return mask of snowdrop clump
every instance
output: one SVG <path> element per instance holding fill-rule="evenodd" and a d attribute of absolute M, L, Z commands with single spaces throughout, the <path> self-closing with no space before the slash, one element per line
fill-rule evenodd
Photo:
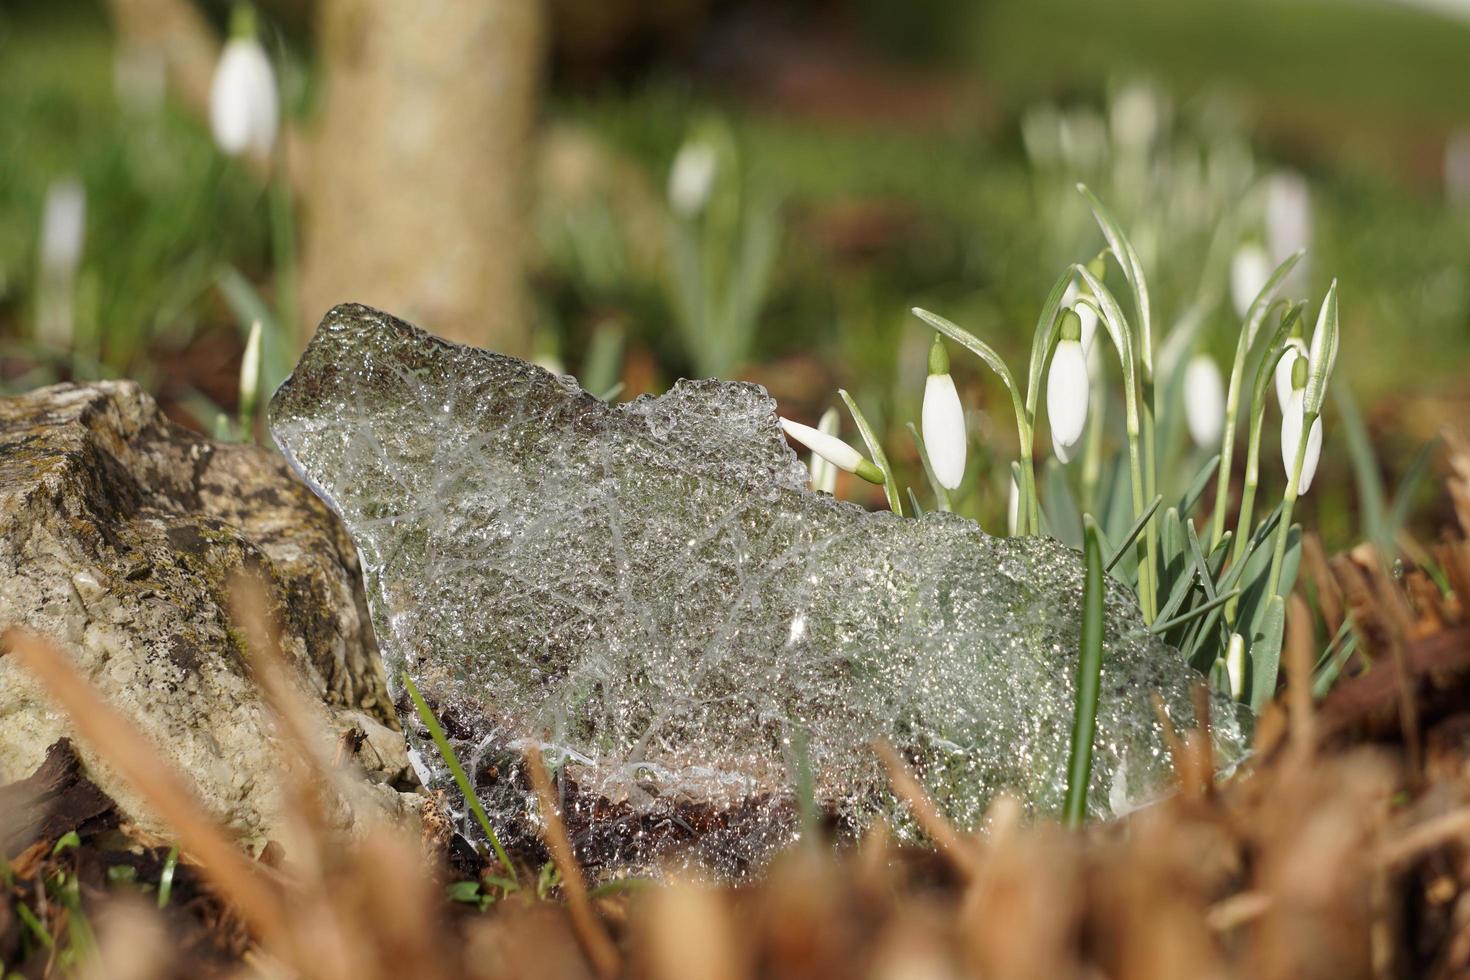
<path fill-rule="evenodd" d="M 1214 679 L 1219 691 L 1259 707 L 1274 693 L 1285 617 L 1284 598 L 1295 574 L 1301 529 L 1291 524 L 1295 502 L 1311 488 L 1322 448 L 1322 407 L 1339 346 L 1336 282 L 1321 300 L 1310 342 L 1302 338 L 1307 302 L 1276 299 L 1303 261 L 1298 249 L 1271 267 L 1270 249 L 1306 235 L 1305 190 L 1275 177 L 1281 188 L 1269 246 L 1242 244 L 1229 264 L 1228 310 L 1240 319 L 1236 348 L 1227 376 L 1195 335 L 1205 318 L 1194 311 L 1179 320 L 1154 363 L 1154 309 L 1139 254 L 1099 200 L 1079 184 L 1108 246 L 1095 260 L 1066 267 L 1042 303 L 1025 375 L 1014 374 L 994 348 L 941 315 L 917 308 L 913 312 L 934 331 L 919 430 L 909 425 L 939 510 L 951 510 L 954 494 L 965 488 L 968 444 L 964 408 L 952 377 L 945 341 L 957 343 L 979 357 L 1004 384 L 1015 417 L 1019 456 L 1005 481 L 1007 533 L 1053 536 L 1079 548 L 1085 523 L 1111 553 L 1106 567 L 1135 589 L 1146 629 L 1163 637 Z M 813 483 L 830 493 L 838 469 L 884 487 L 892 511 L 920 516 L 924 508 L 911 487 L 901 496 L 897 477 L 875 434 L 850 397 L 842 392 L 872 459 L 836 437 L 835 414 L 826 415 L 821 430 L 782 419 L 787 434 L 813 452 Z M 1279 407 L 1285 487 L 1278 509 L 1254 521 L 1266 413 Z M 1033 452 L 1043 393 L 1054 462 L 1039 481 Z M 1242 409 L 1246 414 L 1246 455 L 1240 500 L 1231 500 L 1234 451 Z M 1106 453 L 1108 395 L 1121 396 L 1124 447 Z M 1110 259 L 1128 288 L 1129 313 L 1105 281 Z M 1216 487 L 1211 513 L 1193 517 L 1213 477 Z M 1217 452 L 1193 477 L 1180 466 L 1198 463 L 1200 451 Z M 1067 475 L 1073 462 L 1080 464 L 1080 495 Z M 1092 345 L 1099 327 L 1108 342 Z M 1178 506 L 1163 504 L 1181 489 Z"/>

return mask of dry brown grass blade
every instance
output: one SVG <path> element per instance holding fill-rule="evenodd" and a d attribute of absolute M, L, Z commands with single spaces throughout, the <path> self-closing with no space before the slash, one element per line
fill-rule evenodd
<path fill-rule="evenodd" d="M 60 647 L 23 629 L 12 628 L 4 633 L 0 646 L 41 682 L 68 715 L 78 735 L 108 761 L 145 800 L 161 821 L 173 829 L 183 850 L 199 862 L 200 872 L 234 905 L 260 938 L 268 942 L 286 936 L 279 895 L 217 825 L 177 774 L 161 763 L 157 749 L 128 720 L 102 700 Z"/>
<path fill-rule="evenodd" d="M 575 857 L 557 806 L 557 800 L 548 774 L 538 752 L 533 747 L 525 756 L 544 825 L 543 838 L 560 873 L 574 930 L 599 976 L 606 978 L 617 976 L 621 967 L 619 953 L 591 907 L 582 870 Z"/>
<path fill-rule="evenodd" d="M 1290 742 L 1293 751 L 1302 759 L 1311 757 L 1316 741 L 1313 701 L 1313 664 L 1316 637 L 1310 609 L 1300 595 L 1294 593 L 1290 596 L 1285 650 L 1288 710 L 1290 722 Z"/>
<path fill-rule="evenodd" d="M 1302 560 L 1308 575 L 1313 583 L 1328 635 L 1335 635 L 1341 625 L 1345 615 L 1342 590 L 1330 569 L 1320 538 L 1315 532 L 1304 535 L 1302 546 Z"/>
<path fill-rule="evenodd" d="M 289 760 L 289 776 L 282 781 L 293 803 L 288 812 L 298 831 L 292 840 L 298 852 L 291 855 L 293 869 L 319 877 L 326 860 L 328 796 L 336 787 L 336 774 L 326 757 L 318 736 L 322 726 L 295 682 L 295 672 L 281 647 L 279 625 L 271 611 L 266 587 L 257 574 L 241 571 L 232 576 L 227 586 L 231 620 L 245 640 L 245 658 L 270 710 L 285 759 Z"/>
<path fill-rule="evenodd" d="M 952 862 L 960 873 L 968 877 L 977 872 L 978 856 L 973 847 L 938 810 L 927 793 L 891 745 L 885 740 L 881 739 L 874 743 L 874 748 L 886 770 L 892 788 L 896 795 L 907 804 L 916 821 L 929 837 Z"/>
<path fill-rule="evenodd" d="M 1387 842 L 1378 849 L 1377 859 L 1380 868 L 1391 868 L 1451 841 L 1470 837 L 1470 807 L 1465 807 L 1425 821 L 1398 838 Z"/>

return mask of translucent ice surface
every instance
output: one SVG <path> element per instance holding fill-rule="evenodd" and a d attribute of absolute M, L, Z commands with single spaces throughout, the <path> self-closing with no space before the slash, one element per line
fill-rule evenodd
<path fill-rule="evenodd" d="M 534 809 L 518 759 L 535 746 L 558 771 L 575 846 L 593 867 L 645 866 L 676 849 L 725 873 L 740 873 L 797 834 L 794 773 L 803 743 L 814 774 L 816 802 L 840 828 L 853 829 L 894 808 L 870 743 L 881 735 L 898 746 L 954 821 L 974 825 L 995 793 L 1009 789 L 1042 813 L 1058 811 L 1064 792 L 1084 570 L 1078 555 L 1052 540 L 992 538 L 969 520 L 939 513 L 912 520 L 866 510 L 806 489 L 806 471 L 781 436 L 773 401 L 757 385 L 685 381 L 663 396 L 612 407 L 530 363 L 443 341 L 361 305 L 333 309 L 271 406 L 272 432 L 291 462 L 344 517 L 363 558 L 373 619 L 410 742 L 433 781 L 458 795 L 402 692 L 399 674 L 406 669 L 442 717 L 494 821 L 511 835 L 534 833 Z M 1170 765 L 1150 696 L 1157 692 L 1178 725 L 1191 725 L 1190 687 L 1199 679 L 1172 648 L 1142 636 L 1134 598 L 1116 585 L 1108 591 L 1103 692 L 1089 809 L 1098 816 L 1161 791 Z M 1222 759 L 1238 757 L 1243 737 L 1234 713 L 1219 701 L 1213 722 Z"/>

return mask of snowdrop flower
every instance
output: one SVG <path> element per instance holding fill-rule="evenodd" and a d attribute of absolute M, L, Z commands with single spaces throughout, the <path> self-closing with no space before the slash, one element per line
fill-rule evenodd
<path fill-rule="evenodd" d="M 1294 364 L 1292 380 L 1293 386 L 1283 413 L 1281 442 L 1283 463 L 1288 480 L 1291 478 L 1302 439 L 1302 429 L 1305 419 L 1305 408 L 1304 399 L 1308 365 L 1308 360 L 1304 356 Z M 1319 415 L 1314 421 L 1307 437 L 1306 449 L 1297 485 L 1297 496 L 1305 495 L 1310 487 L 1319 461 L 1322 436 L 1322 422 Z"/>
<path fill-rule="evenodd" d="M 84 187 L 75 178 L 56 180 L 48 187 L 44 201 L 40 242 L 40 256 L 43 275 L 50 277 L 71 278 L 79 264 L 84 244 L 86 203 Z"/>
<path fill-rule="evenodd" d="M 1310 249 L 1312 237 L 1312 221 L 1310 191 L 1306 179 L 1297 173 L 1281 172 L 1268 177 L 1266 185 L 1265 224 L 1267 249 L 1272 263 L 1279 264 L 1296 251 Z M 1307 261 L 1305 256 L 1288 276 L 1287 283 L 1302 284 L 1308 280 Z"/>
<path fill-rule="evenodd" d="M 1238 633 L 1233 633 L 1230 638 L 1227 649 L 1226 658 L 1226 667 L 1231 693 L 1235 699 L 1239 700 L 1244 690 L 1245 658 L 1244 637 Z"/>
<path fill-rule="evenodd" d="M 871 483 L 880 484 L 884 482 L 883 473 L 876 465 L 838 438 L 811 427 L 782 417 L 778 421 L 787 435 L 841 470 L 855 474 Z"/>
<path fill-rule="evenodd" d="M 711 194 L 718 165 L 717 153 L 713 144 L 707 140 L 688 140 L 680 147 L 670 168 L 667 192 L 671 207 L 680 217 L 693 218 L 703 210 Z"/>
<path fill-rule="evenodd" d="M 1293 337 L 1288 340 L 1284 353 L 1277 363 L 1274 374 L 1274 382 L 1280 408 L 1285 413 L 1293 388 L 1292 380 L 1296 361 L 1307 358 L 1307 348 L 1301 339 Z"/>
<path fill-rule="evenodd" d="M 1197 354 L 1186 364 L 1183 391 L 1187 426 L 1193 440 L 1201 449 L 1218 446 L 1224 428 L 1225 402 L 1224 386 L 1220 371 L 1214 360 L 1205 354 Z"/>
<path fill-rule="evenodd" d="M 837 468 L 816 453 L 812 453 L 809 462 L 812 488 L 830 495 L 835 494 L 837 475 Z M 839 416 L 836 408 L 828 408 L 819 420 L 818 431 L 826 435 L 835 437 L 838 430 Z"/>
<path fill-rule="evenodd" d="M 1239 246 L 1232 259 L 1230 274 L 1231 297 L 1237 315 L 1242 319 L 1246 317 L 1251 305 L 1269 278 L 1271 271 L 1270 258 L 1264 248 L 1255 243 L 1247 243 Z"/>
<path fill-rule="evenodd" d="M 922 408 L 921 423 L 924 446 L 937 481 L 947 490 L 957 490 L 964 476 L 967 450 L 967 441 L 964 412 L 949 370 L 949 360 L 941 336 L 936 334 L 929 355 L 929 369 Z"/>
<path fill-rule="evenodd" d="M 1077 303 L 1081 293 L 1079 283 L 1074 279 L 1069 285 L 1063 296 L 1063 306 L 1070 307 L 1080 320 L 1081 326 L 1081 341 L 1084 351 L 1090 353 L 1098 324 L 1098 314 L 1091 306 Z"/>
<path fill-rule="evenodd" d="M 1063 314 L 1060 339 L 1053 354 L 1047 384 L 1047 403 L 1054 453 L 1063 464 L 1070 461 L 1083 436 L 1088 411 L 1090 390 L 1086 355 L 1081 342 L 1081 323 L 1079 315 L 1072 309 Z"/>
<path fill-rule="evenodd" d="M 214 72 L 210 97 L 210 124 L 216 143 L 224 153 L 233 156 L 249 153 L 263 157 L 268 156 L 275 143 L 279 124 L 279 101 L 275 74 L 265 50 L 255 36 L 253 16 L 247 7 L 239 7 L 236 12 L 233 36 L 226 44 Z"/>

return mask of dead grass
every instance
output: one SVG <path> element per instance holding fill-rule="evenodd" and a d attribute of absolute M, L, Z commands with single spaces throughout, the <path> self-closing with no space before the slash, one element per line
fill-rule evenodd
<path fill-rule="evenodd" d="M 564 839 L 552 780 L 531 760 L 548 849 L 561 875 L 559 895 L 538 899 L 532 871 L 484 911 L 445 899 L 444 835 L 376 826 L 352 840 L 333 835 L 322 813 L 339 771 L 317 751 L 305 706 L 283 667 L 269 616 L 259 592 L 243 586 L 234 605 L 259 679 L 294 762 L 285 772 L 304 843 L 252 863 L 204 813 L 181 776 L 160 769 L 144 738 L 98 698 L 55 646 L 28 633 L 6 633 L 4 649 L 40 677 L 84 739 L 122 771 L 173 830 L 187 857 L 181 881 L 207 884 L 189 921 L 100 886 L 82 888 L 83 907 L 96 924 L 99 959 L 81 966 L 89 978 L 216 975 L 324 978 L 650 978 L 835 977 L 1140 978 L 1215 977 L 1368 978 L 1465 976 L 1470 969 L 1470 629 L 1460 605 L 1412 574 L 1396 582 L 1369 550 L 1327 560 L 1309 544 L 1305 563 L 1318 612 L 1294 597 L 1285 654 L 1286 689 L 1259 719 L 1255 757 L 1228 782 L 1215 783 L 1207 733 L 1189 730 L 1170 737 L 1180 788 L 1169 799 L 1114 823 L 1071 834 L 1050 823 L 1026 824 L 1015 801 L 998 800 L 978 833 L 964 833 L 942 820 L 893 751 L 879 747 L 894 787 L 939 848 L 898 847 L 881 825 L 844 850 L 806 844 L 780 856 L 759 883 L 735 887 L 679 878 L 631 894 L 590 893 Z M 0 955 L 18 951 L 18 905 L 38 908 L 56 947 L 65 945 L 68 911 L 45 887 L 58 873 L 82 881 L 91 837 L 57 855 L 54 826 L 12 863 L 0 914 Z M 1338 688 L 1318 703 L 1309 690 L 1318 640 L 1315 615 L 1329 634 L 1350 615 L 1363 641 Z M 236 933 L 232 955 L 205 961 L 177 937 L 191 927 Z M 1452 583 L 1470 583 L 1470 548 L 1461 536 L 1434 549 Z M 1460 456 L 1449 489 L 1463 520 L 1470 520 L 1470 457 Z M 55 952 L 20 963 L 27 976 L 62 975 Z"/>

